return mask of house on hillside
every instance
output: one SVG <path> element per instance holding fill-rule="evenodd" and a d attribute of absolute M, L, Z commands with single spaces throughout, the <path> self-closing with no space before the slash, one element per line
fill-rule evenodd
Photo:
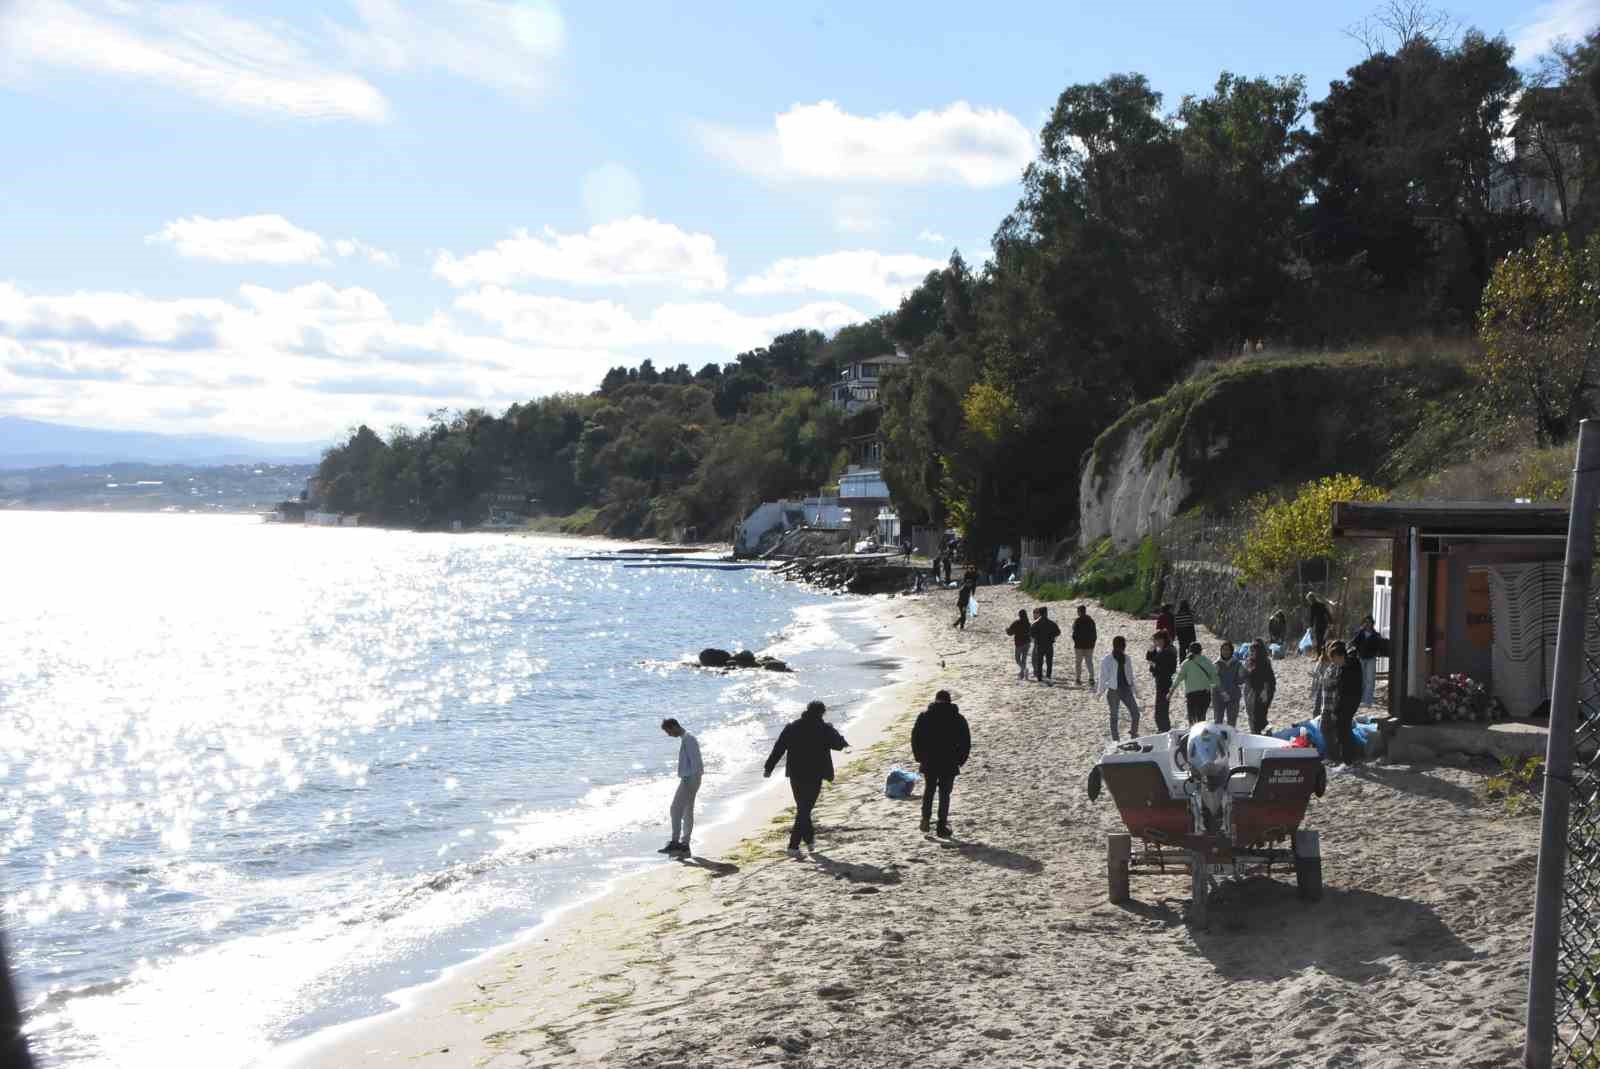
<path fill-rule="evenodd" d="M 846 413 L 851 414 L 879 403 L 879 389 L 884 374 L 891 368 L 908 365 L 912 359 L 903 353 L 893 352 L 853 362 L 845 367 L 838 381 L 833 385 L 830 399 L 832 404 Z"/>
<path fill-rule="evenodd" d="M 1563 137 L 1563 112 L 1571 109 L 1569 90 L 1558 86 L 1525 89 L 1523 106 L 1511 132 L 1511 159 L 1495 166 L 1490 177 L 1490 205 L 1497 211 L 1527 210 L 1550 225 L 1566 226 L 1583 195 L 1584 163 L 1579 145 Z"/>

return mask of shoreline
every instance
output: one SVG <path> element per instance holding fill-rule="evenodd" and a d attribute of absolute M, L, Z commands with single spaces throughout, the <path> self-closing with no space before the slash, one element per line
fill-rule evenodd
<path fill-rule="evenodd" d="M 577 900 L 554 907 L 540 922 L 503 943 L 446 969 L 433 979 L 385 995 L 394 1005 L 389 1011 L 329 1027 L 282 1045 L 255 1063 L 268 1069 L 426 1064 L 459 1065 L 463 1058 L 488 1056 L 487 1048 L 469 1053 L 482 1020 L 462 1021 L 460 1004 L 482 994 L 488 983 L 550 957 L 553 947 L 570 957 L 582 957 L 596 932 L 622 933 L 651 920 L 651 909 L 665 905 L 689 889 L 726 875 L 747 852 L 747 844 L 779 820 L 787 828 L 786 811 L 793 807 L 780 767 L 771 780 L 715 804 L 717 809 L 696 823 L 696 857 L 688 861 L 662 860 L 658 867 L 612 876 Z M 895 635 L 888 626 L 899 616 L 897 597 L 861 597 L 872 626 L 885 633 L 885 641 L 871 647 L 874 658 L 891 658 L 898 663 L 873 690 L 856 715 L 840 723 L 852 746 L 838 763 L 841 778 L 882 746 L 890 730 L 932 697 L 927 683 L 937 669 L 923 635 Z M 492 532 L 527 537 L 575 538 L 541 532 Z M 425 1036 L 432 1049 L 418 1049 Z M 826 791 L 818 811 L 826 811 Z"/>
<path fill-rule="evenodd" d="M 1276 870 L 1226 884 L 1212 900 L 1208 931 L 1187 924 L 1190 881 L 1184 870 L 1140 872 L 1124 905 L 1107 901 L 1106 836 L 1125 830 L 1114 803 L 1089 800 L 1084 781 L 1107 742 L 1106 702 L 1077 683 L 1068 649 L 1054 683 L 1019 682 L 1003 627 L 1033 601 L 1019 590 L 995 588 L 968 629 L 951 630 L 952 600 L 938 595 L 875 599 L 879 620 L 893 628 L 904 671 L 874 699 L 875 723 L 854 729 L 853 751 L 817 808 L 818 848 L 799 861 L 783 856 L 790 807 L 781 789 L 765 792 L 695 868 L 673 864 L 624 882 L 508 951 L 475 962 L 370 1028 L 346 1033 L 292 1064 L 318 1066 L 598 1066 L 652 1069 L 780 1064 L 800 1069 L 924 1066 L 1120 1066 L 1225 1064 L 1251 1069 L 1323 1064 L 1380 1069 L 1489 1069 L 1515 1062 L 1520 1048 L 1538 822 L 1486 797 L 1481 771 L 1380 763 L 1330 775 L 1327 796 L 1313 800 L 1305 825 L 1322 833 L 1325 894 L 1316 904 L 1299 901 L 1292 876 Z M 909 764 L 907 725 L 937 687 L 950 689 L 973 728 L 973 756 L 956 781 L 948 840 L 917 832 L 920 802 L 886 799 L 882 780 L 890 764 Z M 1292 723 L 1308 714 L 1307 663 L 1281 661 L 1273 724 Z M 1128 636 L 1137 659 L 1151 624 L 1097 608 L 1102 653 L 1116 634 Z M 1139 694 L 1150 727 L 1149 681 L 1141 676 Z"/>

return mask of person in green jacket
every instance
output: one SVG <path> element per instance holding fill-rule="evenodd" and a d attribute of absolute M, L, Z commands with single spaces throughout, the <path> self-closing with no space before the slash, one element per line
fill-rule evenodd
<path fill-rule="evenodd" d="M 1196 641 L 1189 646 L 1177 672 L 1177 680 L 1186 693 L 1188 720 L 1191 725 L 1206 720 L 1209 709 L 1213 690 L 1219 685 L 1219 676 L 1216 665 L 1204 656 L 1201 644 Z"/>

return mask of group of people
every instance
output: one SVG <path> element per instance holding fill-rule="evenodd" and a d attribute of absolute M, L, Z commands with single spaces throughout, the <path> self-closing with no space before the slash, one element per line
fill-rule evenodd
<path fill-rule="evenodd" d="M 1171 731 L 1171 694 L 1181 686 L 1189 724 L 1212 718 L 1236 727 L 1242 704 L 1251 734 L 1265 734 L 1278 683 L 1268 640 L 1251 640 L 1242 658 L 1232 642 L 1222 641 L 1214 662 L 1197 639 L 1196 615 L 1188 600 L 1159 608 L 1145 662 L 1154 689 L 1154 719 L 1157 732 Z M 1327 756 L 1332 764 L 1355 764 L 1361 756 L 1350 740 L 1357 708 L 1373 702 L 1377 659 L 1387 655 L 1387 642 L 1368 615 L 1348 642 L 1336 639 L 1319 644 L 1312 680 L 1313 718 L 1320 718 Z M 763 771 L 768 778 L 783 760 L 796 807 L 787 850 L 794 858 L 815 844 L 813 812 L 824 782 L 834 779 L 832 752 L 848 749 L 848 741 L 825 719 L 826 705 L 812 700 L 801 716 L 781 730 Z M 941 690 L 917 719 L 911 737 L 912 752 L 925 780 L 920 828 L 948 838 L 950 801 L 955 778 L 972 753 L 970 727 L 947 691 Z M 1077 684 L 1087 668 L 1089 685 L 1108 702 L 1110 738 L 1120 742 L 1121 712 L 1126 709 L 1132 736 L 1138 736 L 1141 716 L 1139 677 L 1123 634 L 1113 637 L 1111 651 L 1096 663 L 1097 627 L 1086 606 L 1079 605 L 1071 630 Z M 695 802 L 705 769 L 697 740 L 674 718 L 662 720 L 663 732 L 679 740 L 678 785 L 670 808 L 671 838 L 661 853 L 690 856 Z M 1031 662 L 1034 681 L 1052 681 L 1054 647 L 1062 632 L 1044 605 L 1021 611 L 1005 632 L 1013 641 L 1019 680 L 1027 680 Z M 1309 594 L 1311 632 L 1320 640 L 1332 624 L 1327 602 Z M 959 626 L 964 626 L 977 577 L 970 572 L 961 589 Z M 1286 627 L 1286 615 L 1277 611 L 1268 621 L 1268 636 L 1281 645 Z"/>
<path fill-rule="evenodd" d="M 1005 630 L 1014 641 L 1014 658 L 1018 668 L 1018 680 L 1027 680 L 1030 655 L 1034 681 L 1053 681 L 1053 661 L 1055 644 L 1061 635 L 1061 628 L 1049 615 L 1048 607 L 1034 607 L 1031 620 L 1027 610 L 1019 610 L 1017 618 Z M 1080 686 L 1083 681 L 1083 671 L 1087 666 L 1090 687 L 1095 681 L 1094 649 L 1097 643 L 1097 630 L 1095 622 L 1084 606 L 1079 606 L 1077 617 L 1073 622 L 1071 636 L 1075 653 L 1075 678 Z"/>
<path fill-rule="evenodd" d="M 786 725 L 777 738 L 763 769 L 768 779 L 782 761 L 796 807 L 786 853 L 794 858 L 802 857 L 801 845 L 814 851 L 816 830 L 812 817 L 824 783 L 834 780 L 833 752 L 849 749 L 848 741 L 825 719 L 826 707 L 822 701 L 811 701 L 799 718 Z M 970 727 L 947 691 L 942 689 L 916 720 L 911 737 L 911 748 L 924 780 L 920 829 L 946 839 L 953 834 L 948 818 L 955 779 L 971 754 Z M 678 768 L 679 784 L 670 809 L 671 839 L 659 852 L 682 857 L 692 856 L 691 840 L 694 822 L 694 804 L 705 770 L 698 741 L 673 717 L 661 722 L 663 733 L 679 740 Z M 937 799 L 937 825 L 933 825 L 935 800 Z"/>

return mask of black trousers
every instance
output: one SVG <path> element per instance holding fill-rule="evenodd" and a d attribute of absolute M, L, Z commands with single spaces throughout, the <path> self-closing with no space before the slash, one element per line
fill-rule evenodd
<path fill-rule="evenodd" d="M 1041 680 L 1045 678 L 1051 678 L 1053 673 L 1053 643 L 1045 644 L 1035 642 L 1033 650 L 1033 668 L 1035 678 Z"/>
<path fill-rule="evenodd" d="M 1197 639 L 1196 629 L 1191 627 L 1177 628 L 1176 638 L 1178 645 L 1178 651 L 1180 659 L 1186 656 L 1188 649 Z"/>
<path fill-rule="evenodd" d="M 1322 726 L 1327 754 L 1327 759 L 1330 764 L 1348 763 L 1355 754 L 1351 738 L 1354 716 L 1354 711 L 1344 712 L 1336 710 L 1332 717 L 1324 716 Z"/>
<path fill-rule="evenodd" d="M 789 849 L 797 848 L 803 843 L 814 846 L 815 830 L 812 820 L 812 813 L 821 791 L 822 781 L 818 779 L 790 779 L 791 790 L 796 804 L 796 813 L 789 840 Z"/>
<path fill-rule="evenodd" d="M 1186 696 L 1188 720 L 1190 724 L 1203 721 L 1207 718 L 1211 700 L 1211 692 L 1207 690 L 1188 692 Z"/>
<path fill-rule="evenodd" d="M 1158 733 L 1171 731 L 1170 710 L 1171 681 L 1164 683 L 1157 680 L 1154 713 L 1156 728 Z"/>
<path fill-rule="evenodd" d="M 951 794 L 956 776 L 955 770 L 944 770 L 924 769 L 924 787 L 922 805 L 922 819 L 926 822 L 932 817 L 935 791 L 938 795 L 938 826 L 942 828 L 948 825 L 948 820 Z"/>

